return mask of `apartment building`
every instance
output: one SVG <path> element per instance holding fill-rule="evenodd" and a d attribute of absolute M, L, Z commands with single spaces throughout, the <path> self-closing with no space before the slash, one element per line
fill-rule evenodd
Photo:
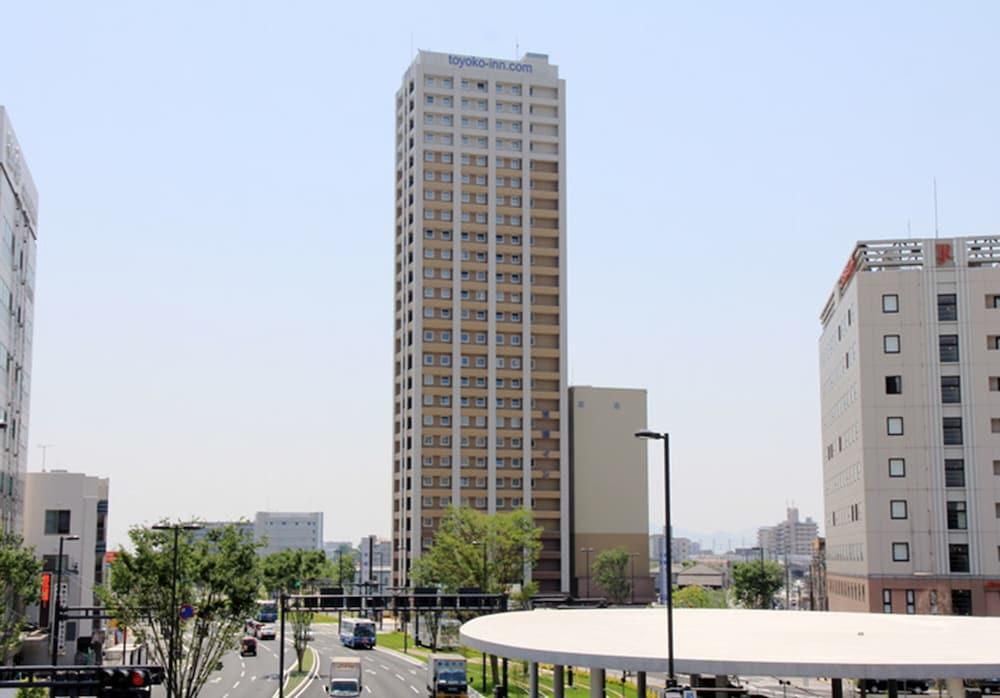
<path fill-rule="evenodd" d="M 49 575 L 46 584 L 52 591 L 51 602 L 40 608 L 28 609 L 29 617 L 43 627 L 51 623 L 56 599 L 61 597 L 66 605 L 76 607 L 98 605 L 94 590 L 104 582 L 109 486 L 109 479 L 57 470 L 46 472 L 33 472 L 26 475 L 24 519 L 24 535 L 26 544 L 32 547 L 43 562 L 43 573 Z M 70 619 L 61 624 L 58 644 L 61 663 L 77 664 L 76 651 L 78 638 L 87 646 L 98 621 L 87 619 Z M 75 535 L 78 540 L 64 540 L 61 589 L 57 589 L 60 539 Z"/>
<path fill-rule="evenodd" d="M 28 449 L 29 405 L 37 228 L 37 192 L 6 110 L 0 105 L 0 439 L 3 447 L 0 453 L 0 531 L 21 533 Z"/>
<path fill-rule="evenodd" d="M 857 244 L 822 311 L 820 350 L 828 608 L 880 612 L 1000 615 L 1000 237 L 981 236 L 949 239 L 868 241 Z"/>
<path fill-rule="evenodd" d="M 592 566 L 600 552 L 623 547 L 631 556 L 629 571 L 634 592 L 634 602 L 650 602 L 654 597 L 649 570 L 648 545 L 649 533 L 647 443 L 633 435 L 647 426 L 646 390 L 582 386 L 574 386 L 569 389 L 570 407 L 570 453 L 573 580 L 572 593 L 579 597 L 594 597 L 605 593 L 592 577 Z"/>
<path fill-rule="evenodd" d="M 528 508 L 543 529 L 543 548 L 532 576 L 544 591 L 568 591 L 570 573 L 567 462 L 567 436 L 563 421 L 566 397 L 565 168 L 565 84 L 545 55 L 529 53 L 514 61 L 420 51 L 405 73 L 396 98 L 395 238 L 393 518 L 394 585 L 408 585 L 411 562 L 431 546 L 435 530 L 449 506 L 466 506 L 490 513 Z"/>
<path fill-rule="evenodd" d="M 764 550 L 767 557 L 774 559 L 790 555 L 807 556 L 812 555 L 812 546 L 818 535 L 818 525 L 811 517 L 807 517 L 804 521 L 800 520 L 798 508 L 789 506 L 786 510 L 786 519 L 773 526 L 758 528 L 758 546 Z"/>

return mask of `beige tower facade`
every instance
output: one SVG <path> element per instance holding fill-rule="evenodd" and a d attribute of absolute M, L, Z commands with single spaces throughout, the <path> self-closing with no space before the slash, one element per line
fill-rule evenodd
<path fill-rule="evenodd" d="M 571 508 L 572 530 L 573 594 L 579 597 L 605 596 L 605 592 L 593 578 L 591 566 L 601 552 L 623 547 L 631 556 L 628 572 L 634 593 L 630 600 L 645 604 L 654 598 L 653 587 L 649 572 L 649 523 L 647 442 L 636 438 L 633 434 L 647 428 L 647 395 L 646 390 L 584 386 L 572 386 L 570 390 L 570 449 L 572 500 Z"/>
<path fill-rule="evenodd" d="M 1000 615 L 1000 236 L 945 239 L 871 241 L 858 243 L 822 312 L 820 350 L 827 577 L 829 609 L 881 612 Z"/>
<path fill-rule="evenodd" d="M 395 585 L 408 586 L 411 562 L 430 546 L 436 529 L 449 506 L 468 506 L 489 513 L 528 508 L 543 529 L 543 548 L 532 576 L 546 592 L 569 590 L 567 439 L 564 423 L 566 391 L 566 337 L 565 84 L 545 55 L 529 53 L 515 61 L 420 51 L 405 74 L 396 98 L 393 519 L 393 579 Z"/>

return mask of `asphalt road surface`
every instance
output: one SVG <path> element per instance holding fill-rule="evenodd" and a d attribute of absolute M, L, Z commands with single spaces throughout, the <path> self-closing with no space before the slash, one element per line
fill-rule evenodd
<path fill-rule="evenodd" d="M 318 675 L 302 693 L 295 693 L 302 698 L 328 698 L 323 689 L 328 679 L 330 657 L 352 655 L 361 657 L 363 672 L 363 698 L 421 698 L 427 694 L 424 686 L 425 672 L 422 666 L 382 650 L 354 650 L 340 645 L 335 624 L 317 624 L 313 626 L 314 639 L 309 645 L 317 651 L 320 663 Z M 200 696 L 204 698 L 273 698 L 278 690 L 278 641 L 259 641 L 257 657 L 241 657 L 236 653 L 228 654 L 223 661 L 223 669 L 214 673 Z M 286 642 L 286 670 L 295 657 L 291 642 Z M 153 691 L 153 698 L 164 698 L 165 694 L 161 686 Z"/>

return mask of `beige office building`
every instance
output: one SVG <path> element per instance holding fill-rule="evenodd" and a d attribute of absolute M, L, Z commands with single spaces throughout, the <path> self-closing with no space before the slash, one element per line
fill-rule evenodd
<path fill-rule="evenodd" d="M 601 552 L 623 547 L 631 556 L 628 572 L 631 578 L 635 602 L 649 602 L 655 597 L 649 571 L 649 526 L 647 442 L 636 438 L 633 434 L 647 427 L 646 390 L 575 386 L 570 388 L 570 450 L 573 581 L 572 591 L 575 596 L 592 598 L 607 595 L 592 576 L 593 563 Z M 656 442 L 653 448 L 662 449 L 662 442 Z"/>
<path fill-rule="evenodd" d="M 469 506 L 487 513 L 529 508 L 544 531 L 541 557 L 532 575 L 543 591 L 569 590 L 567 439 L 563 423 L 566 390 L 565 177 L 565 84 L 545 55 L 529 53 L 514 61 L 420 51 L 406 72 L 396 98 L 393 520 L 394 584 L 408 585 L 411 561 L 428 548 L 448 505 Z"/>
<path fill-rule="evenodd" d="M 823 329 L 820 346 L 827 580 L 830 609 L 880 612 L 1000 615 L 1000 237 L 984 236 L 935 240 L 889 240 L 858 243 L 821 314 Z"/>

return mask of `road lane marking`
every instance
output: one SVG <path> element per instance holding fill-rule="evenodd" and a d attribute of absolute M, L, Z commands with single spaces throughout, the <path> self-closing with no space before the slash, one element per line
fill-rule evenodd
<path fill-rule="evenodd" d="M 395 675 L 400 681 L 405 682 L 406 680 L 403 676 L 397 673 Z"/>
<path fill-rule="evenodd" d="M 250 681 L 255 681 L 257 677 L 254 675 L 253 677 L 252 675 Z"/>
<path fill-rule="evenodd" d="M 419 690 L 415 687 L 414 686 L 410 686 L 411 690 L 415 691 L 413 692 L 419 694 Z"/>
<path fill-rule="evenodd" d="M 366 685 L 365 688 L 368 693 L 372 693 L 371 687 Z M 222 698 L 226 698 L 225 696 Z"/>
<path fill-rule="evenodd" d="M 365 672 L 376 676 L 377 672 L 371 669 L 365 669 Z"/>
<path fill-rule="evenodd" d="M 411 668 L 410 673 L 415 676 L 417 675 L 417 671 Z"/>
<path fill-rule="evenodd" d="M 383 664 L 380 664 L 380 666 L 383 670 L 388 671 L 390 670 L 388 666 Z"/>
<path fill-rule="evenodd" d="M 245 669 L 243 670 L 241 670 L 240 679 L 244 678 L 245 674 Z"/>
<path fill-rule="evenodd" d="M 237 681 L 233 686 L 233 690 L 234 690 L 239 686 L 240 682 L 241 681 Z"/>

